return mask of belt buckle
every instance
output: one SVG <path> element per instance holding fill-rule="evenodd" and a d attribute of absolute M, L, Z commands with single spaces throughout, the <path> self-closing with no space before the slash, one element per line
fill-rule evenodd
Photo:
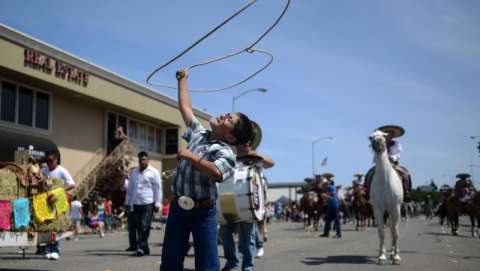
<path fill-rule="evenodd" d="M 186 196 L 180 196 L 178 199 L 178 203 L 181 208 L 185 210 L 190 210 L 194 208 L 195 204 L 194 200 L 190 197 Z"/>

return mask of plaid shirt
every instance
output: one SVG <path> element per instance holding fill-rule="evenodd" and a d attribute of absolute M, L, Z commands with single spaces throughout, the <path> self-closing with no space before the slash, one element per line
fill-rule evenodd
<path fill-rule="evenodd" d="M 222 181 L 226 180 L 234 175 L 235 163 L 236 157 L 229 145 L 221 141 L 217 140 L 209 141 L 208 137 L 211 131 L 207 130 L 194 118 L 191 122 L 183 137 L 188 143 L 188 149 L 194 154 L 199 156 L 203 159 L 214 163 L 222 174 Z M 188 196 L 196 200 L 213 199 L 217 199 L 217 190 L 216 183 L 205 176 L 188 161 L 182 159 L 177 166 L 176 173 L 172 186 L 173 193 L 178 196 Z"/>

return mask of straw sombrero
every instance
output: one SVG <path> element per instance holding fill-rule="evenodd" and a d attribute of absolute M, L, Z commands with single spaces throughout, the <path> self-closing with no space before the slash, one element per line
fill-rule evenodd
<path fill-rule="evenodd" d="M 396 138 L 401 136 L 405 134 L 405 130 L 402 127 L 394 125 L 385 125 L 387 126 L 383 126 L 376 129 L 379 130 L 388 134 L 388 137 L 392 138 Z"/>
<path fill-rule="evenodd" d="M 327 179 L 330 179 L 335 177 L 336 176 L 332 173 L 324 173 L 322 176 Z"/>
<path fill-rule="evenodd" d="M 461 174 L 457 174 L 456 177 L 456 178 L 463 179 L 467 179 L 471 177 L 471 175 L 467 173 L 459 173 Z"/>
<path fill-rule="evenodd" d="M 361 172 L 358 172 L 352 176 L 359 178 L 360 178 L 364 176 L 365 175 Z"/>

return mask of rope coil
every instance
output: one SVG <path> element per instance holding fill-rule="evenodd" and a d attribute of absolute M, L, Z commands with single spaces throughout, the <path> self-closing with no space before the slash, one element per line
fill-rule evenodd
<path fill-rule="evenodd" d="M 287 3 L 279 16 L 269 28 L 254 42 L 249 46 L 243 49 L 216 58 L 192 65 L 186 68 L 188 71 L 194 68 L 217 62 L 245 53 L 258 53 L 263 54 L 269 57 L 267 63 L 259 69 L 239 82 L 229 85 L 225 87 L 209 89 L 192 89 L 191 92 L 216 92 L 226 90 L 242 84 L 254 77 L 272 64 L 274 58 L 273 54 L 265 50 L 257 49 L 253 47 L 258 44 L 281 20 L 290 6 L 291 0 L 287 0 Z M 153 76 L 166 67 L 177 60 L 188 52 L 227 23 L 240 14 L 255 3 L 258 0 L 251 0 L 237 11 L 207 33 L 191 45 L 174 57 L 154 70 L 146 79 L 146 83 L 153 86 L 173 89 L 177 89 L 177 87 L 173 85 L 155 83 L 151 82 Z"/>

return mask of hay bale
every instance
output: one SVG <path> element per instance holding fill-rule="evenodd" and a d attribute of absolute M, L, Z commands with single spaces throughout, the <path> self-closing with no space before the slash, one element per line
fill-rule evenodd
<path fill-rule="evenodd" d="M 14 199 L 26 197 L 27 193 L 26 188 L 22 185 L 21 185 L 19 180 L 17 174 L 9 169 L 3 167 L 0 171 L 0 200 L 14 200 Z"/>

